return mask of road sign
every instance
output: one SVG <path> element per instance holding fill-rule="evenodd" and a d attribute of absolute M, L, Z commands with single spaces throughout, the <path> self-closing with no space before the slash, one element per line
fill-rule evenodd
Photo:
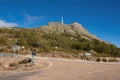
<path fill-rule="evenodd" d="M 20 50 L 20 46 L 18 45 L 13 45 L 12 47 L 12 51 L 19 51 Z"/>

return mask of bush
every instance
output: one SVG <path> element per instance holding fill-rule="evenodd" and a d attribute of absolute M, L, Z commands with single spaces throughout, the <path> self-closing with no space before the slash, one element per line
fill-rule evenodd
<path fill-rule="evenodd" d="M 114 62 L 119 62 L 119 60 L 118 60 L 115 58 L 114 57 Z"/>
<path fill-rule="evenodd" d="M 108 59 L 108 62 L 114 62 L 114 60 L 112 59 Z"/>
<path fill-rule="evenodd" d="M 16 63 L 10 63 L 9 66 L 12 67 L 17 67 L 18 64 Z"/>
<path fill-rule="evenodd" d="M 115 58 L 111 58 L 113 59 L 109 59 L 108 62 L 118 62 L 120 61 Z"/>
<path fill-rule="evenodd" d="M 96 60 L 96 62 L 100 62 L 102 60 L 98 57 Z"/>
<path fill-rule="evenodd" d="M 20 64 L 26 64 L 31 62 L 33 61 L 29 58 L 25 59 L 24 59 L 18 62 Z"/>
<path fill-rule="evenodd" d="M 107 59 L 106 58 L 102 58 L 103 63 L 104 62 L 107 62 Z"/>

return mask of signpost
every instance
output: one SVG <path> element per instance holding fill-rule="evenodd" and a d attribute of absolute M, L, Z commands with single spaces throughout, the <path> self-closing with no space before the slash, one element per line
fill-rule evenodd
<path fill-rule="evenodd" d="M 13 45 L 12 48 L 13 53 L 15 54 L 16 50 L 17 51 L 19 55 L 20 47 L 19 45 Z"/>

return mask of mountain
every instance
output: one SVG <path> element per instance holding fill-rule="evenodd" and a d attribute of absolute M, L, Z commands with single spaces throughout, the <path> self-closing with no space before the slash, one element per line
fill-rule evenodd
<path fill-rule="evenodd" d="M 49 33 L 55 33 L 59 34 L 63 33 L 76 36 L 80 36 L 81 37 L 89 40 L 96 39 L 102 42 L 109 43 L 101 39 L 96 37 L 97 36 L 93 35 L 86 30 L 82 25 L 76 22 L 72 22 L 74 23 L 68 25 L 56 22 L 49 22 L 47 26 L 44 26 L 40 27 L 40 29 L 42 32 Z"/>
<path fill-rule="evenodd" d="M 103 40 L 102 40 L 99 38 L 90 33 L 80 24 L 76 22 L 73 23 L 68 25 L 56 22 L 49 22 L 48 25 L 44 26 L 42 26 L 35 28 L 0 28 L 0 52 L 11 52 L 12 50 L 11 46 L 12 47 L 14 45 L 18 45 L 25 48 L 20 50 L 21 53 L 30 53 L 28 52 L 34 49 L 37 49 L 37 52 L 42 54 L 44 52 L 46 53 L 43 55 L 51 55 L 52 52 L 53 53 L 52 56 L 56 56 L 60 55 L 62 56 L 67 55 L 65 56 L 70 55 L 76 57 L 78 57 L 80 52 L 81 53 L 88 52 L 92 50 L 99 55 L 109 56 L 113 55 L 118 56 L 120 56 L 120 49 L 118 48 L 114 45 Z M 55 51 L 57 52 L 54 52 Z"/>

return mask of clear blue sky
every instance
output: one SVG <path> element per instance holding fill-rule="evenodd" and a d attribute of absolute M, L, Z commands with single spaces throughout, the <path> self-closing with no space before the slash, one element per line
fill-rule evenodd
<path fill-rule="evenodd" d="M 120 36 L 119 38 L 120 32 L 120 0 L 0 0 L 0 25 L 5 25 L 9 27 L 11 26 L 9 25 L 16 25 L 22 27 L 33 27 L 41 25 L 47 25 L 48 22 L 53 21 L 58 22 L 60 21 L 60 17 L 63 16 L 64 18 L 64 22 L 67 24 L 69 24 L 73 22 L 78 22 L 80 23 L 91 33 L 106 41 L 110 42 L 120 47 Z"/>

